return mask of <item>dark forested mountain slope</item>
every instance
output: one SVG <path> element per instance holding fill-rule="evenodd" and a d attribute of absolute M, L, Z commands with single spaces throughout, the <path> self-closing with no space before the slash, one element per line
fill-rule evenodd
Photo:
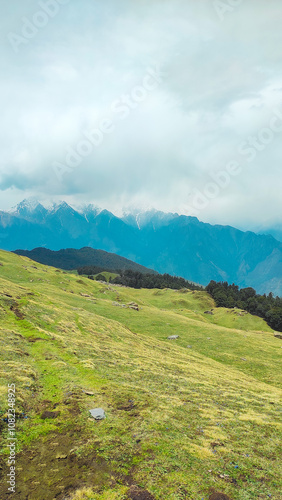
<path fill-rule="evenodd" d="M 142 273 L 158 274 L 147 268 L 125 258 L 119 256 L 115 254 L 87 247 L 80 249 L 63 249 L 59 251 L 54 251 L 44 248 L 36 248 L 30 251 L 24 250 L 16 250 L 14 253 L 25 256 L 39 263 L 67 270 L 72 270 L 84 267 L 85 266 L 98 268 L 97 273 L 104 270 L 111 271 L 115 271 L 120 270 L 124 271 L 129 270 Z"/>

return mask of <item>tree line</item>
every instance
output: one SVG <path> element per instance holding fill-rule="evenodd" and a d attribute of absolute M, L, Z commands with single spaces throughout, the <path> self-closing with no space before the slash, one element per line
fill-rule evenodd
<path fill-rule="evenodd" d="M 111 280 L 112 283 L 139 289 L 142 288 L 153 289 L 155 288 L 160 289 L 169 288 L 174 289 L 178 289 L 187 288 L 193 290 L 203 290 L 200 286 L 186 280 L 184 278 L 172 276 L 168 274 L 150 274 L 132 271 L 132 270 L 119 271 L 119 276 Z"/>
<path fill-rule="evenodd" d="M 257 294 L 253 288 L 249 287 L 240 289 L 236 284 L 229 285 L 227 282 L 216 282 L 212 280 L 206 288 L 206 290 L 212 297 L 215 301 L 217 307 L 221 307 L 232 308 L 236 307 L 247 311 L 264 319 L 270 327 L 277 331 L 282 331 L 282 298 L 278 297 L 274 297 L 272 293 L 261 295 Z"/>
<path fill-rule="evenodd" d="M 93 276 L 100 273 L 107 271 L 108 270 L 103 267 L 95 266 L 84 266 L 77 268 L 78 275 L 84 275 Z M 109 272 L 116 272 L 111 270 L 110 270 Z"/>

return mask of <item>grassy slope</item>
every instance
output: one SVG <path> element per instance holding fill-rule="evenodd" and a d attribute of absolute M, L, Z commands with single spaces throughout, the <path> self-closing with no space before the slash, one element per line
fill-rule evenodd
<path fill-rule="evenodd" d="M 7 383 L 16 383 L 19 418 L 17 422 L 18 440 L 18 492 L 8 498 L 22 499 L 28 494 L 30 500 L 66 499 L 66 492 L 85 487 L 85 494 L 77 494 L 76 498 L 109 499 L 126 499 L 127 484 L 136 484 L 147 489 L 158 499 L 208 500 L 211 491 L 224 491 L 234 500 L 279 499 L 279 417 L 281 340 L 274 338 L 271 329 L 260 319 L 236 310 L 215 309 L 213 317 L 203 312 L 215 306 L 206 292 L 140 290 L 109 286 L 37 264 L 26 258 L 0 251 L 0 338 L 1 346 L 0 400 L 3 417 L 7 408 Z M 89 419 L 88 410 L 95 407 L 105 408 L 107 419 L 99 423 Z M 2 430 L 3 471 L 5 475 L 7 427 L 4 423 Z M 39 417 L 44 410 L 61 411 L 57 419 L 44 421 Z M 121 306 L 132 301 L 139 303 L 140 311 Z M 0 498 L 7 498 L 5 482 L 0 487 Z M 179 334 L 179 340 L 171 341 L 166 337 Z"/>

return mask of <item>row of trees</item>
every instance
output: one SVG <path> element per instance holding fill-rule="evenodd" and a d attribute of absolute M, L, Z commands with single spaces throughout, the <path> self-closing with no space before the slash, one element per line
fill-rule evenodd
<path fill-rule="evenodd" d="M 266 320 L 269 326 L 275 330 L 282 331 L 282 298 L 278 297 L 274 297 L 272 293 L 268 295 L 258 295 L 254 289 L 250 287 L 241 289 L 235 284 L 230 285 L 226 282 L 219 282 L 211 281 L 206 288 L 206 290 L 213 298 L 218 307 L 237 308 L 243 309 Z"/>
<path fill-rule="evenodd" d="M 184 279 L 184 278 L 172 276 L 168 274 L 155 274 L 145 274 L 129 270 L 119 272 L 119 277 L 117 277 L 110 281 L 114 284 L 118 284 L 138 289 L 142 288 L 153 289 L 155 288 L 160 289 L 169 288 L 174 289 L 178 289 L 187 288 L 193 290 L 202 288 Z"/>

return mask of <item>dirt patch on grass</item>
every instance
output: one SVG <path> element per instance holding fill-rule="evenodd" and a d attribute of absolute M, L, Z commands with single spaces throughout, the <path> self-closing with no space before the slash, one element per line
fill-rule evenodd
<path fill-rule="evenodd" d="M 123 411 L 127 411 L 128 412 L 134 409 L 135 407 L 136 409 L 136 405 L 132 402 L 128 402 L 130 403 L 121 404 L 117 406 L 117 410 Z"/>
<path fill-rule="evenodd" d="M 53 419 L 57 418 L 60 414 L 60 412 L 55 412 L 46 410 L 42 413 L 40 418 L 44 420 L 47 419 Z"/>
<path fill-rule="evenodd" d="M 231 498 L 225 494 L 223 493 L 217 492 L 219 493 L 215 492 L 217 493 L 213 493 L 209 498 L 209 500 L 231 500 Z"/>
<path fill-rule="evenodd" d="M 132 485 L 127 493 L 127 495 L 128 499 L 133 500 L 155 500 L 155 497 L 146 490 L 142 489 L 137 486 L 133 485 L 133 487 Z"/>
<path fill-rule="evenodd" d="M 10 309 L 15 315 L 18 319 L 22 320 L 26 317 L 25 316 L 19 309 L 19 307 L 17 303 L 16 302 L 14 303 L 10 306 Z"/>
<path fill-rule="evenodd" d="M 15 494 L 8 494 L 7 488 L 6 477 L 8 470 L 7 465 L 3 459 L 1 460 L 0 481 L 0 496 L 1 500 L 55 500 L 63 500 L 66 496 L 80 488 L 85 487 L 90 487 L 98 490 L 106 485 L 110 485 L 110 471 L 106 462 L 97 457 L 95 450 L 88 451 L 85 455 L 78 456 L 74 448 L 78 445 L 81 428 L 71 430 L 70 434 L 54 432 L 43 438 L 32 447 L 23 451 L 17 455 L 17 469 L 16 480 L 17 488 Z"/>

